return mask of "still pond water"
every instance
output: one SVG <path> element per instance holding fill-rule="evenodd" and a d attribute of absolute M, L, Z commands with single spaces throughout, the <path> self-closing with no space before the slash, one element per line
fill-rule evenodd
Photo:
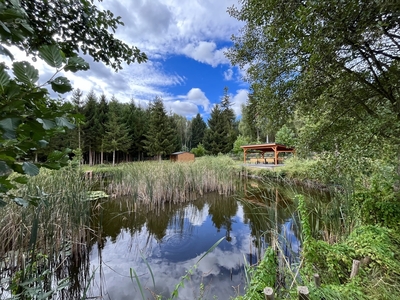
<path fill-rule="evenodd" d="M 179 299 L 229 299 L 233 296 L 244 293 L 245 280 L 244 261 L 251 265 L 255 264 L 262 256 L 266 249 L 272 242 L 273 232 L 278 232 L 280 246 L 289 260 L 296 263 L 301 246 L 299 236 L 297 215 L 294 204 L 284 190 L 274 187 L 260 187 L 258 183 L 253 183 L 239 196 L 225 196 L 214 193 L 205 195 L 192 202 L 175 205 L 167 204 L 159 209 L 151 209 L 147 207 L 133 207 L 130 199 L 121 199 L 104 202 L 97 209 L 97 214 L 93 221 L 93 229 L 96 233 L 97 239 L 92 245 L 89 258 L 89 271 L 92 277 L 87 296 L 99 299 L 142 299 L 141 288 L 146 299 L 156 299 L 155 295 L 162 295 L 163 299 L 168 299 L 183 276 L 190 270 L 193 275 L 184 280 L 184 286 L 179 289 Z M 209 253 L 195 266 L 198 261 L 220 238 L 224 238 L 213 251 Z"/>

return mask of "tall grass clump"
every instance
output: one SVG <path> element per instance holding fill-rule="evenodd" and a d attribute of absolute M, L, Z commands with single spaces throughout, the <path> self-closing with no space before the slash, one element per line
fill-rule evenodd
<path fill-rule="evenodd" d="M 109 194 L 115 197 L 124 196 L 130 196 L 135 200 L 148 204 L 161 204 L 166 202 L 177 203 L 187 201 L 205 193 L 216 191 L 222 194 L 230 194 L 235 190 L 236 184 L 236 180 L 235 163 L 229 158 L 225 156 L 209 157 L 197 158 L 195 162 L 173 163 L 169 161 L 155 162 L 138 162 L 121 165 L 114 169 L 95 169 L 94 173 L 105 173 L 107 178 L 106 189 Z"/>
<path fill-rule="evenodd" d="M 88 199 L 88 187 L 78 170 L 69 167 L 58 171 L 42 169 L 39 175 L 29 178 L 28 183 L 22 186 L 14 193 L 29 201 L 29 205 L 20 206 L 9 204 L 0 209 L 0 257 L 4 258 L 1 267 L 1 276 L 10 278 L 9 287 L 14 295 L 18 295 L 22 299 L 27 296 L 23 292 L 36 289 L 45 290 L 51 294 L 51 286 L 54 281 L 49 277 L 56 275 L 62 279 L 68 276 L 65 266 L 73 261 L 79 262 L 86 257 L 87 224 L 89 224 L 90 210 L 90 203 Z M 48 274 L 47 280 L 35 278 L 38 274 Z M 34 295 L 40 295 L 40 291 Z M 43 282 L 47 282 L 45 287 Z"/>

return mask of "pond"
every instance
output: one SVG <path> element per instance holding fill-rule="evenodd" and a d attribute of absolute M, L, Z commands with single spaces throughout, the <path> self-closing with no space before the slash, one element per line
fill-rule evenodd
<path fill-rule="evenodd" d="M 228 299 L 239 294 L 243 295 L 246 282 L 244 268 L 245 264 L 254 265 L 262 256 L 266 248 L 272 244 L 277 243 L 289 262 L 297 262 L 301 246 L 299 236 L 296 208 L 290 197 L 280 188 L 262 187 L 256 182 L 246 184 L 241 196 L 225 196 L 215 193 L 207 194 L 194 201 L 177 205 L 168 204 L 158 209 L 133 205 L 129 199 L 116 199 L 97 204 L 93 220 L 92 229 L 94 233 L 87 262 L 86 273 L 91 277 L 87 284 L 89 297 L 103 299 L 144 299 L 156 299 L 156 295 L 161 295 L 165 299 L 170 298 L 176 286 L 181 282 L 177 299 Z M 221 238 L 223 239 L 213 251 L 207 252 Z"/>

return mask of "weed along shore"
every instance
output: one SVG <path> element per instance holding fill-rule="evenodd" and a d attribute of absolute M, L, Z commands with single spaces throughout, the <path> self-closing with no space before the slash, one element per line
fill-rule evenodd
<path fill-rule="evenodd" d="M 329 163 L 316 159 L 311 160 L 294 158 L 286 161 L 284 166 L 270 170 L 249 167 L 243 172 L 250 178 L 258 178 L 259 182 L 274 184 L 279 183 L 294 191 L 290 197 L 295 203 L 301 234 L 301 251 L 298 263 L 292 264 L 285 256 L 282 247 L 272 243 L 256 268 L 250 268 L 250 281 L 246 289 L 246 293 L 235 298 L 236 300 L 249 299 L 390 299 L 400 299 L 400 272 L 399 274 L 400 241 L 398 216 L 399 206 L 393 191 L 393 181 L 387 181 L 392 175 L 390 166 L 371 161 L 372 174 L 358 174 L 350 185 L 339 177 L 329 176 Z M 317 191 L 327 193 L 328 197 L 320 198 L 314 196 Z M 374 192 L 375 188 L 384 189 L 387 197 L 384 201 L 381 192 Z M 385 206 L 378 206 L 382 201 L 386 202 Z M 306 193 L 299 192 L 299 187 Z M 373 201 L 372 194 L 377 197 Z M 275 234 L 279 235 L 276 229 Z"/>

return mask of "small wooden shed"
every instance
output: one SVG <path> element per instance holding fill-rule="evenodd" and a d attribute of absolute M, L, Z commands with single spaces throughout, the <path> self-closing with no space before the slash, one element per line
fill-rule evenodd
<path fill-rule="evenodd" d="M 195 155 L 189 152 L 175 152 L 170 155 L 170 158 L 171 162 L 191 162 L 195 160 Z"/>

